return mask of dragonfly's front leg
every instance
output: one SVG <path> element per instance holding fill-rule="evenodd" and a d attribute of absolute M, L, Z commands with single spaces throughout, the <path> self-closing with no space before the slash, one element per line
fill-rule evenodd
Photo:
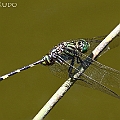
<path fill-rule="evenodd" d="M 69 77 L 72 78 L 73 77 L 73 73 L 72 72 L 75 60 L 75 57 L 72 57 L 71 63 L 68 70 Z"/>

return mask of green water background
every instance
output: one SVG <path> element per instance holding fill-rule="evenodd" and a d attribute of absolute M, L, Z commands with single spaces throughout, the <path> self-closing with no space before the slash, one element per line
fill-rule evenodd
<path fill-rule="evenodd" d="M 88 38 L 96 36 L 107 35 L 120 21 L 120 0 L 97 0 L 93 0 L 89 1 L 85 0 L 70 0 L 60 1 L 54 0 L 24 1 L 16 0 L 17 7 L 13 8 L 4 8 L 0 7 L 0 71 L 0 75 L 7 73 L 16 69 L 22 67 L 38 60 L 44 55 L 55 45 L 63 41 L 71 39 L 84 37 Z M 0 82 L 0 120 L 31 120 L 48 100 L 54 93 L 63 83 L 65 80 L 58 78 L 51 73 L 48 68 L 40 65 L 13 76 L 9 78 L 4 81 Z M 120 100 L 103 93 L 87 88 L 83 87 L 79 85 L 74 85 L 47 116 L 44 120 L 120 120 Z M 114 68 L 120 70 L 120 46 L 103 55 L 99 60 L 100 62 L 104 64 Z M 6 1 L 0 2 L 14 2 L 10 0 Z M 119 93 L 120 89 L 116 89 Z"/>

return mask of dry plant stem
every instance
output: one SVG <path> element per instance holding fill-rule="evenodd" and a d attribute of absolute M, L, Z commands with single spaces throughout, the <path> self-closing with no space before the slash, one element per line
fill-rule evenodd
<path fill-rule="evenodd" d="M 73 79 L 69 78 L 68 80 L 64 82 L 64 83 L 56 92 L 43 107 L 33 119 L 34 120 L 43 120 L 45 117 L 50 111 L 53 107 L 63 96 L 70 88 L 75 82 L 76 80 L 77 79 Z M 95 49 L 94 49 L 90 56 L 92 59 L 93 60 L 97 57 L 102 50 L 113 40 L 113 38 L 117 36 L 120 32 L 120 24 L 104 39 Z M 79 68 L 80 72 L 76 73 L 74 76 L 74 78 L 77 78 L 78 77 L 89 67 L 90 63 L 89 63 L 87 67 L 86 68 L 85 70 L 84 68 L 80 66 Z"/>

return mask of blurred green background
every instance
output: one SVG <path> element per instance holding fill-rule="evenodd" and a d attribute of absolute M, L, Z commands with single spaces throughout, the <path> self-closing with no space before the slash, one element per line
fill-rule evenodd
<path fill-rule="evenodd" d="M 115 28 L 120 21 L 120 0 L 89 0 L 66 0 L 62 1 L 54 0 L 48 1 L 50 0 L 25 1 L 15 0 L 14 3 L 17 3 L 17 7 L 4 8 L 0 7 L 0 62 L 0 76 L 11 71 L 29 64 L 38 60 L 42 58 L 42 56 L 49 52 L 50 49 L 55 45 L 63 41 L 76 38 L 87 38 L 104 35 L 108 34 L 111 30 Z M 48 100 L 54 93 L 62 84 L 65 80 L 58 78 L 51 73 L 48 68 L 40 65 L 20 73 L 9 78 L 4 81 L 0 82 L 0 120 L 31 120 Z M 83 87 L 79 85 L 74 85 L 46 117 L 45 120 L 120 120 L 120 100 L 103 93 L 87 88 Z M 120 70 L 120 56 L 119 52 L 120 50 L 120 46 L 103 55 L 99 60 L 100 62 L 104 64 L 114 68 Z M 13 1 L 9 0 L 5 0 L 0 3 L 9 3 Z M 120 88 L 117 91 L 119 92 Z"/>

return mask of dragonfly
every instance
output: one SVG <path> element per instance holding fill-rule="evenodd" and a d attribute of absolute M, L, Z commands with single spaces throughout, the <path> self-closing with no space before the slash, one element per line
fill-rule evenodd
<path fill-rule="evenodd" d="M 0 81 L 1 81 L 7 78 L 30 68 L 39 64 L 41 64 L 45 66 L 49 66 L 50 69 L 53 74 L 58 76 L 62 78 L 67 78 L 71 77 L 72 78 L 76 71 L 79 72 L 79 67 L 81 64 L 84 68 L 86 65 L 86 64 L 84 61 L 84 60 L 92 51 L 106 36 L 101 36 L 97 37 L 94 37 L 89 39 L 85 38 L 72 40 L 69 40 L 65 42 L 62 42 L 55 46 L 50 50 L 48 54 L 47 54 L 41 59 L 36 62 L 33 63 L 16 70 L 13 71 L 0 77 Z M 91 60 L 86 62 L 91 62 L 91 64 L 84 73 L 82 73 L 78 79 L 76 83 L 86 87 L 92 88 L 108 94 L 115 97 L 120 99 L 120 96 L 115 92 L 111 89 L 108 87 L 111 87 L 120 88 L 120 71 L 119 71 L 107 66 L 100 63 L 96 60 L 92 60 L 91 58 L 88 59 Z M 117 42 L 114 42 L 115 40 L 111 43 L 110 42 L 110 46 L 107 46 L 100 55 L 101 56 L 105 53 L 111 49 L 116 47 L 119 46 L 119 42 L 117 39 Z"/>

